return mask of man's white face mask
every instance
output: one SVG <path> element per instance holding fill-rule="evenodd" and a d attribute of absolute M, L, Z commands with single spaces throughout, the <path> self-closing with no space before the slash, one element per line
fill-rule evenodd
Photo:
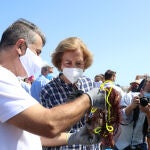
<path fill-rule="evenodd" d="M 78 78 L 82 76 L 83 74 L 83 69 L 79 68 L 64 68 L 63 71 L 64 76 L 73 84 L 77 82 Z"/>
<path fill-rule="evenodd" d="M 40 58 L 42 57 L 40 57 L 35 54 L 28 48 L 27 47 L 25 55 L 21 56 L 20 59 L 21 62 L 28 76 L 29 77 L 36 74 L 36 73 L 40 73 L 41 71 L 41 69 L 44 64 L 43 60 Z"/>

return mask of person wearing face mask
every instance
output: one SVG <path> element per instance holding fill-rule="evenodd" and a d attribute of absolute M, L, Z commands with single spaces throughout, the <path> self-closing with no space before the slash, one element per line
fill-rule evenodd
<path fill-rule="evenodd" d="M 149 137 L 150 119 L 149 105 L 150 95 L 150 77 L 149 79 L 147 78 L 142 81 L 139 86 L 140 86 L 140 92 L 135 96 L 131 97 L 127 95 L 124 96 L 121 101 L 121 106 L 123 107 L 122 112 L 123 116 L 123 121 L 121 127 L 121 133 L 118 138 L 115 144 L 115 150 L 134 150 L 132 149 L 141 150 L 149 150 L 150 148 L 147 144 L 147 142 L 149 142 L 150 135 Z M 146 104 L 145 101 L 145 100 L 148 100 Z M 148 141 L 145 140 L 148 139 Z"/>
<path fill-rule="evenodd" d="M 45 38 L 37 26 L 30 22 L 24 19 L 19 19 L 13 23 L 3 32 L 0 43 L 0 146 L 2 150 L 42 150 L 42 144 L 48 144 L 50 138 L 59 137 L 60 141 L 58 144 L 65 145 L 80 144 L 91 144 L 99 142 L 99 137 L 89 135 L 86 126 L 82 128 L 77 132 L 72 134 L 63 132 L 64 131 L 81 119 L 81 118 L 91 106 L 100 108 L 104 106 L 104 95 L 96 88 L 88 92 L 83 94 L 79 97 L 72 101 L 63 105 L 50 109 L 45 108 L 23 89 L 17 77 L 24 77 L 32 75 L 38 70 L 39 66 L 35 60 L 40 53 L 42 48 L 45 43 Z M 26 61 L 21 60 L 24 56 L 27 58 Z"/>
<path fill-rule="evenodd" d="M 68 97 L 70 100 L 75 96 L 81 95 L 84 92 L 86 92 L 97 86 L 96 85 L 95 82 L 91 79 L 83 75 L 83 73 L 87 68 L 91 66 L 93 58 L 92 54 L 91 53 L 81 39 L 77 37 L 70 37 L 61 41 L 58 45 L 55 50 L 52 54 L 52 62 L 55 67 L 60 71 L 60 74 L 53 80 L 46 84 L 42 90 L 40 95 L 41 101 L 43 106 L 47 108 L 52 108 L 61 104 L 68 102 Z M 68 146 L 69 145 L 63 146 L 59 146 L 59 147 L 54 144 L 51 146 L 47 147 L 43 147 L 43 150 L 54 150 L 63 149 L 65 150 L 70 149 L 74 150 L 75 149 L 79 150 L 80 149 L 85 149 L 95 150 L 95 149 L 99 150 L 100 148 L 99 144 L 94 144 L 89 146 L 81 144 L 79 144 Z M 85 125 L 85 117 L 82 118 L 82 119 L 69 129 L 67 130 L 71 133 L 78 131 L 81 127 Z"/>
<path fill-rule="evenodd" d="M 39 74 L 43 65 L 45 64 L 43 60 L 42 60 L 40 56 L 41 52 L 43 46 L 45 45 L 46 41 L 45 37 L 41 31 L 39 31 L 38 31 L 38 27 L 37 29 L 37 32 L 39 32 L 40 35 L 40 37 L 38 36 L 33 37 L 35 38 L 35 39 L 28 43 L 27 48 L 25 54 L 26 55 L 21 56 L 20 59 L 21 62 L 26 71 L 26 76 L 23 77 L 25 78 L 29 78 L 31 82 L 30 82 L 31 84 L 30 85 L 25 82 L 24 83 L 21 79 L 20 82 L 22 87 L 30 94 L 31 94 L 31 86 L 32 82 L 36 79 L 34 79 L 34 75 Z M 26 23 L 25 21 L 24 23 Z M 33 76 L 33 80 L 32 78 Z"/>
<path fill-rule="evenodd" d="M 49 71 L 49 72 L 46 76 L 47 79 L 49 80 L 53 80 L 54 78 L 53 74 L 52 76 L 54 68 L 55 67 L 50 66 Z"/>
<path fill-rule="evenodd" d="M 42 88 L 51 80 L 52 80 L 52 78 L 48 78 L 48 74 L 52 73 L 52 67 L 48 65 L 44 65 L 41 70 L 41 73 L 38 78 L 35 79 L 31 86 L 30 92 L 31 90 L 31 96 L 35 98 L 36 100 L 40 102 L 40 93 Z"/>

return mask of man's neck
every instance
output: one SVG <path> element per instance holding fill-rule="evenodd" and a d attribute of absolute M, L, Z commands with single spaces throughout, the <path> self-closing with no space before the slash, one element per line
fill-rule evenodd
<path fill-rule="evenodd" d="M 6 49 L 5 51 L 1 51 L 0 54 L 0 65 L 5 68 L 9 70 L 17 76 L 26 76 L 26 72 L 21 63 L 19 57 L 18 57 L 11 53 L 11 51 L 8 52 Z"/>

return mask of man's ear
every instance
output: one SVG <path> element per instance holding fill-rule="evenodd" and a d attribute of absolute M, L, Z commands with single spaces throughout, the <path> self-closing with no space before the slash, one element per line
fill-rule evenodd
<path fill-rule="evenodd" d="M 26 42 L 24 39 L 19 39 L 16 43 L 16 45 L 18 53 L 19 56 L 23 56 L 26 52 L 27 47 Z"/>

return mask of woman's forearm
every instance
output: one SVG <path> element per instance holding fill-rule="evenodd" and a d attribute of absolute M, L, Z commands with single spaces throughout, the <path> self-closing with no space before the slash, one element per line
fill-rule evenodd
<path fill-rule="evenodd" d="M 66 132 L 62 133 L 61 133 L 57 136 L 53 138 L 41 137 L 40 136 L 41 140 L 42 146 L 46 146 L 50 147 L 57 146 L 67 145 L 67 139 L 68 133 L 64 133 Z"/>

